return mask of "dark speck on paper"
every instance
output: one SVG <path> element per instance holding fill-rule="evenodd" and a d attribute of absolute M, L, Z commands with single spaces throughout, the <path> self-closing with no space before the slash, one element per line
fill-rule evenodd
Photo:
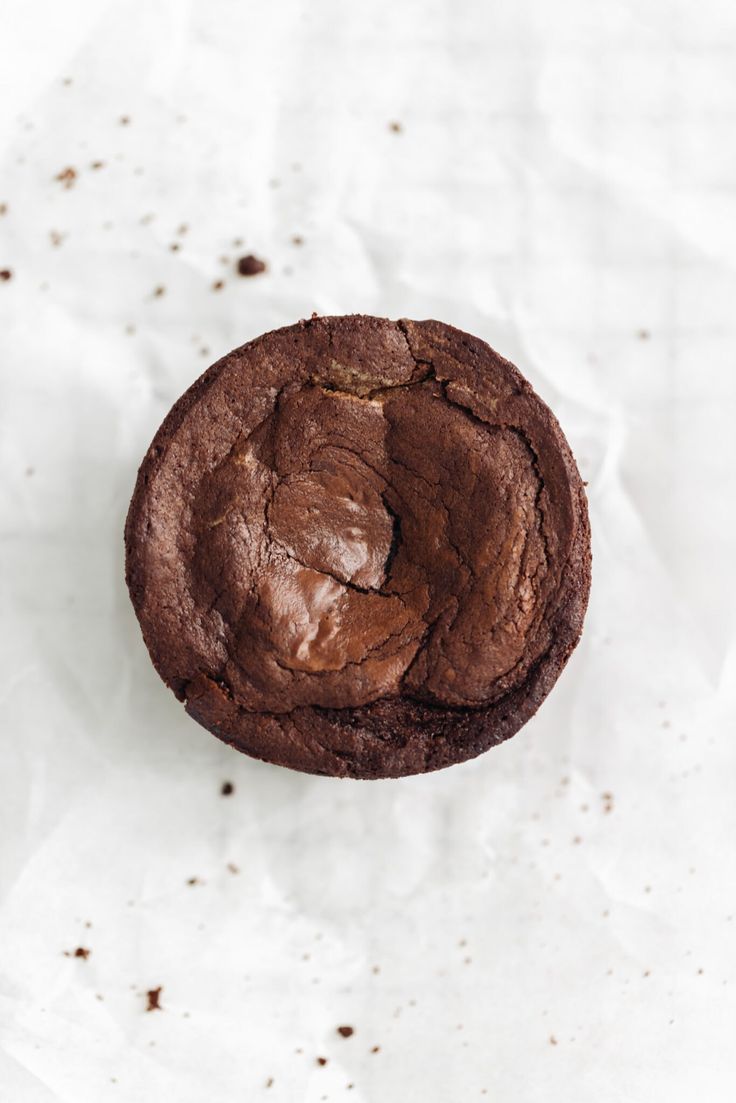
<path fill-rule="evenodd" d="M 247 255 L 238 259 L 237 266 L 237 271 L 239 275 L 247 277 L 254 276 L 263 272 L 266 270 L 266 263 L 253 255 Z"/>
<path fill-rule="evenodd" d="M 160 1000 L 162 989 L 161 985 L 157 988 L 147 991 L 146 995 L 147 1001 L 146 1011 L 162 1010 Z"/>
<path fill-rule="evenodd" d="M 222 783 L 220 792 L 222 796 L 228 796 L 232 795 L 234 791 L 234 787 L 233 783 L 229 781 L 226 781 Z"/>

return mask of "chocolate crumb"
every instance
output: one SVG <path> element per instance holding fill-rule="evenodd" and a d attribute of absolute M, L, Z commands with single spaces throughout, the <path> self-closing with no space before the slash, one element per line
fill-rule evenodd
<path fill-rule="evenodd" d="M 239 259 L 237 263 L 237 271 L 239 275 L 248 277 L 263 273 L 266 269 L 266 263 L 253 255 L 247 255 Z"/>
<path fill-rule="evenodd" d="M 83 959 L 83 960 L 87 960 L 91 954 L 91 950 L 80 946 L 73 951 L 64 951 L 65 956 Z"/>
<path fill-rule="evenodd" d="M 370 1052 L 373 1054 L 379 1053 L 380 1051 L 380 1046 L 376 1045 L 375 1045 L 371 1048 Z"/>
<path fill-rule="evenodd" d="M 105 162 L 99 160 L 91 162 L 90 168 L 93 170 L 99 170 L 105 166 Z"/>
<path fill-rule="evenodd" d="M 324 1057 L 319 1056 L 315 1059 L 317 1064 L 322 1067 L 326 1066 L 328 1062 L 328 1059 Z"/>
<path fill-rule="evenodd" d="M 187 885 L 193 886 L 201 883 L 198 877 L 195 876 L 188 879 L 186 883 L 187 883 Z"/>
<path fill-rule="evenodd" d="M 215 292 L 223 289 L 225 285 L 224 281 L 220 279 L 217 280 L 212 283 L 212 288 Z"/>
<path fill-rule="evenodd" d="M 228 796 L 232 795 L 234 791 L 234 787 L 233 783 L 229 781 L 225 781 L 222 785 L 220 790 L 222 796 Z"/>
<path fill-rule="evenodd" d="M 174 242 L 169 245 L 169 247 L 170 251 L 175 252 L 179 251 L 181 247 L 179 242 Z"/>
<path fill-rule="evenodd" d="M 400 133 L 403 131 L 403 127 L 401 123 L 396 120 L 389 122 L 389 130 L 393 133 Z"/>
<path fill-rule="evenodd" d="M 346 1026 L 339 1026 L 337 1029 L 337 1033 L 344 1038 L 348 1038 L 353 1035 L 354 1031 L 353 1027 L 345 1025 Z"/>
<path fill-rule="evenodd" d="M 7 282 L 12 278 L 12 271 L 9 269 L 0 269 L 0 281 Z"/>
<path fill-rule="evenodd" d="M 157 298 L 161 297 L 165 294 L 166 288 L 162 285 L 158 285 L 153 292 L 153 297 Z"/>
<path fill-rule="evenodd" d="M 77 177 L 77 172 L 74 168 L 69 166 L 62 170 L 55 176 L 55 180 L 61 183 L 67 189 L 72 187 Z"/>
<path fill-rule="evenodd" d="M 149 1012 L 155 1010 L 162 1010 L 160 999 L 162 989 L 161 985 L 157 988 L 146 991 L 147 1003 L 146 1011 Z"/>

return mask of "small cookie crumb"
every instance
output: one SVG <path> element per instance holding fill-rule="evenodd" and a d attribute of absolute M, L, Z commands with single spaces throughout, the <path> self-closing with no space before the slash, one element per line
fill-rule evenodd
<path fill-rule="evenodd" d="M 402 124 L 398 121 L 394 120 L 389 122 L 388 127 L 391 132 L 397 134 L 402 133 L 403 129 Z"/>
<path fill-rule="evenodd" d="M 7 268 L 3 269 L 0 269 L 0 281 L 6 282 L 10 280 L 13 274 L 11 270 Z"/>
<path fill-rule="evenodd" d="M 354 1028 L 346 1025 L 337 1027 L 337 1033 L 344 1038 L 350 1038 L 354 1033 Z"/>
<path fill-rule="evenodd" d="M 327 1066 L 328 1059 L 324 1057 L 318 1056 L 316 1059 L 316 1063 L 321 1067 Z"/>
<path fill-rule="evenodd" d="M 54 179 L 62 184 L 67 189 L 71 188 L 74 184 L 77 178 L 77 172 L 73 167 L 69 166 L 59 172 Z"/>
<path fill-rule="evenodd" d="M 237 260 L 237 271 L 239 275 L 247 277 L 254 276 L 263 272 L 266 270 L 266 263 L 253 255 L 247 255 Z"/>
<path fill-rule="evenodd" d="M 146 1011 L 149 1012 L 155 1010 L 162 1010 L 160 999 L 162 989 L 161 985 L 157 988 L 146 991 L 147 1003 Z"/>
<path fill-rule="evenodd" d="M 233 783 L 229 781 L 222 782 L 222 785 L 220 791 L 222 796 L 229 796 L 233 794 L 235 788 Z"/>

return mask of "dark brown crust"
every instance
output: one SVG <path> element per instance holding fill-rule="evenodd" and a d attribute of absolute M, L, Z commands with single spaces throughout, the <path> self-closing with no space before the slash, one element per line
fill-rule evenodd
<path fill-rule="evenodd" d="M 185 703 L 188 714 L 225 742 L 254 757 L 305 772 L 353 778 L 385 778 L 427 772 L 472 758 L 513 735 L 533 715 L 553 686 L 580 637 L 590 586 L 590 537 L 586 497 L 576 464 L 556 419 L 515 368 L 478 339 L 438 322 L 394 322 L 362 316 L 315 319 L 266 335 L 237 350 L 210 368 L 176 403 L 158 431 L 140 468 L 125 528 L 126 579 L 151 657 L 161 677 Z M 161 473 L 163 460 L 184 423 L 199 403 L 206 402 L 218 380 L 274 347 L 277 359 L 282 350 L 308 344 L 318 372 L 320 351 L 341 343 L 366 349 L 361 366 L 376 386 L 387 382 L 378 375 L 382 342 L 396 343 L 397 333 L 405 343 L 416 370 L 409 380 L 430 366 L 454 403 L 476 416 L 492 408 L 496 424 L 523 433 L 536 462 L 545 470 L 549 496 L 565 500 L 567 544 L 556 590 L 547 615 L 549 645 L 528 670 L 524 681 L 485 707 L 447 707 L 405 696 L 390 696 L 353 708 L 296 707 L 286 712 L 251 712 L 235 699 L 227 684 L 211 671 L 177 671 L 175 635 L 160 628 L 161 609 L 167 610 L 167 592 L 147 592 L 150 521 L 170 485 Z M 187 631 L 186 610 L 180 610 L 180 632 Z"/>

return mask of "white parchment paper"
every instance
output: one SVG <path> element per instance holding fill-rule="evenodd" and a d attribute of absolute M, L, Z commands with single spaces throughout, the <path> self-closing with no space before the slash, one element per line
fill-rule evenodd
<path fill-rule="evenodd" d="M 0 282 L 0 780 L 0 1099 L 9 1103 L 305 1101 L 559 1103 L 730 1103 L 736 1096 L 736 646 L 734 471 L 736 463 L 736 8 L 725 0 L 457 0 L 247 0 L 5 0 L 0 9 L 0 269 L 12 273 Z M 298 775 L 241 758 L 196 727 L 154 675 L 123 584 L 122 526 L 138 462 L 169 405 L 209 363 L 244 340 L 313 312 L 441 318 L 480 335 L 517 363 L 560 417 L 588 481 L 594 538 L 594 586 L 584 640 L 542 712 L 510 743 L 463 767 L 401 782 L 349 783 Z M 251 251 L 268 262 L 268 272 L 249 280 L 234 274 L 234 259 Z M 161 987 L 161 1010 L 146 1012 L 146 991 Z"/>

